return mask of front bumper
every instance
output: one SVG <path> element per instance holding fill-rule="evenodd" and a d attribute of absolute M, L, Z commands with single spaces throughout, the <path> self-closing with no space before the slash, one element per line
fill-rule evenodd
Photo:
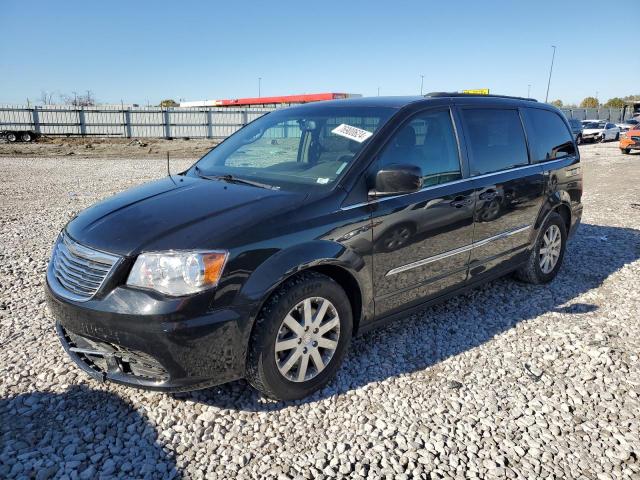
<path fill-rule="evenodd" d="M 200 389 L 238 379 L 244 376 L 245 359 L 250 330 L 253 305 L 215 310 L 204 309 L 202 314 L 194 315 L 187 300 L 154 298 L 146 292 L 117 288 L 101 300 L 78 303 L 58 297 L 51 289 L 47 281 L 47 304 L 56 321 L 56 330 L 63 347 L 78 366 L 94 378 L 152 390 L 173 391 L 184 391 Z M 132 304 L 140 311 L 132 311 Z M 131 295 L 139 297 L 134 302 Z"/>
<path fill-rule="evenodd" d="M 640 141 L 636 141 L 630 138 L 622 138 L 620 141 L 619 147 L 622 149 L 640 149 Z"/>

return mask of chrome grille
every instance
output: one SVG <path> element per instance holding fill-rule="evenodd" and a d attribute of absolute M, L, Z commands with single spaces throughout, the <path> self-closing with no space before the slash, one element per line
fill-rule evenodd
<path fill-rule="evenodd" d="M 62 232 L 55 246 L 52 256 L 52 265 L 51 272 L 64 291 L 58 293 L 67 298 L 78 301 L 85 301 L 94 296 L 120 259 L 120 257 L 86 247 L 75 242 L 66 234 Z"/>

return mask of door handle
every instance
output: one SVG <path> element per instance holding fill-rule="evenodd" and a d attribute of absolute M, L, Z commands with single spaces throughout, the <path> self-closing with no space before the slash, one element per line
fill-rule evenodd
<path fill-rule="evenodd" d="M 451 206 L 457 208 L 461 208 L 465 206 L 470 205 L 472 202 L 471 198 L 467 197 L 459 196 L 452 201 L 450 203 Z"/>
<path fill-rule="evenodd" d="M 484 200 L 490 201 L 496 198 L 498 193 L 492 190 L 489 190 L 479 195 L 479 199 Z"/>

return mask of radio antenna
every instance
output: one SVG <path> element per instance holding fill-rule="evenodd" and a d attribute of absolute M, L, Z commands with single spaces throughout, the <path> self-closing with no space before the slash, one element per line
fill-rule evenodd
<path fill-rule="evenodd" d="M 167 174 L 174 184 L 176 184 L 176 183 L 172 176 L 171 177 L 170 164 L 170 155 L 169 151 L 166 152 L 167 164 Z"/>

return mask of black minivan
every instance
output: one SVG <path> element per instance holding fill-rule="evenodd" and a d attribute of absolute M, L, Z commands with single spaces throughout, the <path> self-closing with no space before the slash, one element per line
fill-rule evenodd
<path fill-rule="evenodd" d="M 244 377 L 266 396 L 281 399 L 300 399 L 326 384 L 336 374 L 353 336 L 466 289 L 510 273 L 524 281 L 540 284 L 552 281 L 561 266 L 568 238 L 575 232 L 581 217 L 582 178 L 579 155 L 566 118 L 554 107 L 528 99 L 437 92 L 424 97 L 362 98 L 314 103 L 274 111 L 254 121 L 218 145 L 187 170 L 124 192 L 86 209 L 68 223 L 56 240 L 47 274 L 48 301 L 62 345 L 77 365 L 95 378 L 151 389 L 177 391 L 203 388 Z"/>

